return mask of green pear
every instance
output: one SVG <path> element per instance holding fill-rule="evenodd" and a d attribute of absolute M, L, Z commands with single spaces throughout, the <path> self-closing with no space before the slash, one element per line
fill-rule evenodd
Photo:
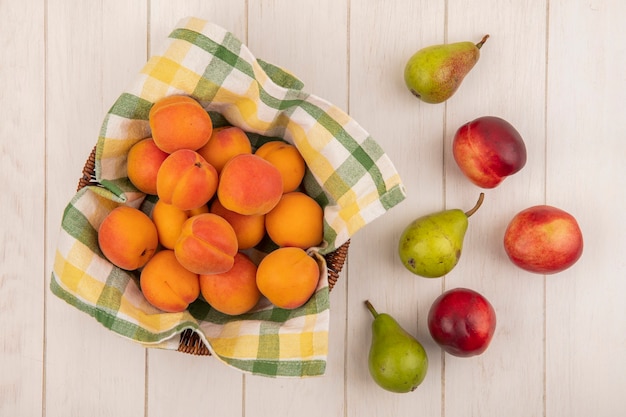
<path fill-rule="evenodd" d="M 440 103 L 446 101 L 456 92 L 464 78 L 479 60 L 480 54 L 480 49 L 490 35 L 485 35 L 477 45 L 471 42 L 459 42 L 455 43 L 429 46 L 422 49 L 415 53 L 407 62 L 404 73 L 405 83 L 412 93 L 421 100 L 428 103 Z"/>
<path fill-rule="evenodd" d="M 440 277 L 448 273 L 458 264 L 462 251 L 464 238 L 468 227 L 468 218 L 478 210 L 484 198 L 484 193 L 481 193 L 475 206 L 467 212 L 457 209 L 446 210 L 427 215 L 419 218 L 410 223 L 404 230 L 399 241 L 398 252 L 403 265 L 410 271 L 419 276 L 430 278 Z"/>
<path fill-rule="evenodd" d="M 374 317 L 372 324 L 372 339 L 368 359 L 369 372 L 374 381 L 381 387 L 386 390 L 397 393 L 406 393 L 415 390 L 425 378 L 428 367 L 428 359 L 425 349 L 414 337 L 403 329 L 393 317 L 385 313 L 378 314 L 371 303 L 367 300 L 365 304 Z"/>

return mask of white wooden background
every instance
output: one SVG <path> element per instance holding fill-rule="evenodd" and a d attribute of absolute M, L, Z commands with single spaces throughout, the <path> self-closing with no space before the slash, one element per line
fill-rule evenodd
<path fill-rule="evenodd" d="M 624 114 L 626 91 L 626 2 L 619 0 L 395 0 L 201 0 L 0 0 L 0 152 L 2 241 L 0 248 L 0 417 L 45 416 L 344 416 L 617 417 L 626 415 L 626 119 Z M 408 199 L 353 237 L 347 266 L 332 294 L 331 350 L 325 377 L 301 380 L 270 379 L 243 375 L 209 358 L 142 348 L 101 327 L 96 321 L 54 297 L 48 287 L 62 210 L 73 194 L 85 160 L 96 141 L 104 114 L 176 22 L 189 14 L 212 21 L 234 32 L 258 57 L 291 70 L 303 80 L 308 90 L 344 108 L 372 134 L 393 160 L 407 187 Z M 480 191 L 463 178 L 451 157 L 451 138 L 459 125 L 482 115 L 498 115 L 510 121 L 524 135 L 529 159 L 525 169 L 486 194 L 485 204 L 472 219 L 460 265 L 444 279 L 420 279 L 405 271 L 396 257 L 396 242 L 404 226 L 415 217 L 448 207 L 470 208 Z M 560 207 L 577 216 L 586 240 L 582 259 L 568 271 L 548 277 L 517 270 L 506 258 L 500 242 L 507 222 L 517 211 L 540 202 Z M 498 326 L 491 346 L 484 355 L 466 360 L 442 354 L 429 337 L 425 320 L 431 303 L 444 289 L 467 286 L 487 295 L 498 313 Z M 368 297 L 380 311 L 389 312 L 422 341 L 430 357 L 429 375 L 419 389 L 409 394 L 391 394 L 375 386 L 366 371 L 371 319 L 362 302 Z M 416 49 L 435 43 L 480 39 L 486 32 L 492 36 L 483 48 L 481 60 L 452 99 L 441 105 L 421 104 L 404 89 L 402 75 L 405 62 Z"/>

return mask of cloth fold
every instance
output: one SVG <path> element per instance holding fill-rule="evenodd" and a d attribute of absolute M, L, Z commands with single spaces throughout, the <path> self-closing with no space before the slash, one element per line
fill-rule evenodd
<path fill-rule="evenodd" d="M 64 210 L 50 286 L 53 293 L 70 304 L 92 316 L 103 325 L 122 336 L 149 347 L 177 349 L 182 331 L 189 328 L 195 330 L 213 355 L 223 362 L 244 372 L 276 377 L 304 377 L 324 374 L 327 357 L 330 301 L 324 255 L 337 249 L 363 227 L 405 199 L 404 187 L 392 163 L 382 149 L 359 124 L 343 111 L 330 103 L 305 91 L 303 83 L 287 71 L 254 57 L 250 50 L 228 31 L 205 20 L 191 17 L 180 21 L 158 52 L 150 58 L 135 80 L 119 97 L 105 116 L 96 146 L 95 174 L 97 184 L 80 189 Z M 264 299 L 252 312 L 239 316 L 227 316 L 216 311 L 200 298 L 183 313 L 165 313 L 149 305 L 141 293 L 136 273 L 121 270 L 108 262 L 97 246 L 97 232 L 100 222 L 117 205 L 126 204 L 150 214 L 156 198 L 139 192 L 128 180 L 126 172 L 126 154 L 137 141 L 150 136 L 148 114 L 152 104 L 160 98 L 176 94 L 190 95 L 199 101 L 211 116 L 215 126 L 234 124 L 247 132 L 254 147 L 268 140 L 280 139 L 295 145 L 308 163 L 303 187 L 324 209 L 324 245 L 308 250 L 321 266 L 322 273 L 316 293 L 304 306 L 293 310 L 278 309 Z"/>

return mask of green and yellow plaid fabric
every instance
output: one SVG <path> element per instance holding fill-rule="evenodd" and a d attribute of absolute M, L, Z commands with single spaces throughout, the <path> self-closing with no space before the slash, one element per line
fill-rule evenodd
<path fill-rule="evenodd" d="M 92 316 L 103 325 L 122 336 L 149 347 L 178 349 L 181 331 L 192 328 L 218 359 L 245 372 L 269 376 L 300 377 L 324 374 L 328 350 L 329 294 L 324 255 L 338 248 L 360 229 L 405 199 L 405 192 L 394 166 L 380 147 L 359 124 L 344 112 L 321 98 L 304 92 L 302 83 L 289 73 L 258 59 L 230 32 L 198 18 L 188 18 L 181 21 L 167 39 L 161 51 L 150 58 L 134 82 L 117 100 L 105 117 L 96 148 L 96 185 L 86 187 L 77 192 L 64 210 L 50 286 L 53 293 L 70 304 Z M 148 304 L 139 290 L 138 275 L 115 267 L 104 258 L 97 244 L 97 232 L 100 222 L 112 209 L 121 204 L 137 207 L 150 214 L 155 198 L 138 192 L 127 179 L 126 156 L 132 144 L 150 135 L 148 113 L 153 103 L 161 97 L 184 93 L 197 99 L 210 114 L 216 126 L 228 124 L 239 126 L 248 133 L 254 147 L 268 140 L 282 139 L 297 146 L 308 166 L 304 189 L 324 207 L 324 244 L 308 251 L 319 261 L 323 271 L 317 291 L 308 303 L 294 311 L 275 308 L 264 299 L 251 313 L 234 317 L 220 314 L 200 298 L 181 314 L 165 313 Z"/>

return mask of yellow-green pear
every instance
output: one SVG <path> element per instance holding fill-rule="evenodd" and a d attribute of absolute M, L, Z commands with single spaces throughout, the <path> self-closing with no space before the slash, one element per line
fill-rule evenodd
<path fill-rule="evenodd" d="M 425 378 L 428 368 L 428 358 L 425 350 L 419 341 L 401 327 L 393 317 L 385 313 L 378 313 L 369 301 L 364 301 L 374 318 L 372 325 L 372 338 L 368 358 L 368 366 L 370 374 L 374 381 L 385 390 L 397 393 L 406 393 L 415 390 Z"/>
<path fill-rule="evenodd" d="M 428 46 L 418 51 L 408 60 L 404 72 L 405 83 L 411 92 L 417 97 L 426 103 L 440 103 L 446 101 L 456 92 L 464 78 L 480 59 L 480 49 L 490 35 L 485 35 L 480 42 L 476 44 L 467 41 L 454 43 Z"/>
<path fill-rule="evenodd" d="M 457 209 L 446 210 L 420 217 L 409 224 L 404 230 L 399 240 L 398 251 L 402 264 L 410 271 L 417 275 L 428 278 L 438 278 L 450 272 L 457 264 L 461 256 L 464 239 L 468 226 L 468 218 L 479 209 L 484 198 L 484 193 L 481 193 L 475 206 L 467 212 Z"/>

